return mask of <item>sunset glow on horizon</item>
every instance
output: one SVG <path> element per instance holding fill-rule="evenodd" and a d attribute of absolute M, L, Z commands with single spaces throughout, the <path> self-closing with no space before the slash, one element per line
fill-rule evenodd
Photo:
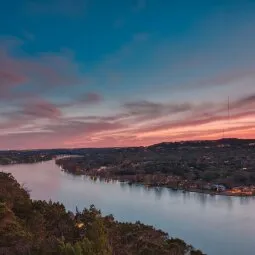
<path fill-rule="evenodd" d="M 53 0 L 51 4 L 46 1 L 25 1 L 4 2 L 0 11 L 2 19 L 0 29 L 0 149 L 27 149 L 50 148 L 145 146 L 156 143 L 173 141 L 218 139 L 229 137 L 255 139 L 255 2 L 246 0 L 242 1 L 185 1 L 173 4 L 172 1 L 138 0 L 118 1 L 112 0 L 107 3 L 99 0 Z"/>

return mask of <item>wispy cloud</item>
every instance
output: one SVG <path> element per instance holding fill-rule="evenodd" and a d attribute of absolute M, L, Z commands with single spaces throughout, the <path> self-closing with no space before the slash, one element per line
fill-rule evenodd
<path fill-rule="evenodd" d="M 207 117 L 199 116 L 195 116 L 187 119 L 183 119 L 175 121 L 170 121 L 156 124 L 156 125 L 149 127 L 147 127 L 139 131 L 142 136 L 152 136 L 160 132 L 163 133 L 172 132 L 170 131 L 175 131 L 178 129 L 185 129 L 189 128 L 191 130 L 198 127 L 199 129 L 203 130 L 203 125 L 206 125 L 215 123 L 219 122 L 219 124 L 220 125 L 224 124 L 224 128 L 226 128 L 227 124 L 228 116 L 227 114 L 225 115 L 215 115 Z M 231 121 L 234 121 L 242 119 L 248 117 L 254 118 L 255 116 L 255 111 L 250 111 L 238 113 L 231 115 Z M 220 123 L 220 122 L 225 121 L 225 123 Z M 204 128 L 208 128 L 208 125 L 207 127 Z"/>
<path fill-rule="evenodd" d="M 30 14 L 60 14 L 69 16 L 80 15 L 85 14 L 87 8 L 88 0 L 56 0 L 48 1 L 43 0 L 39 0 L 35 1 L 28 1 L 28 3 L 26 7 Z"/>
<path fill-rule="evenodd" d="M 133 40 L 136 42 L 140 42 L 147 41 L 149 37 L 149 33 L 141 32 L 142 33 L 137 33 L 133 35 Z"/>
<path fill-rule="evenodd" d="M 15 73 L 11 72 L 11 70 L 3 70 L 3 68 L 0 72 L 0 89 L 4 89 L 3 90 L 9 87 L 21 84 L 23 84 L 27 81 L 26 77 L 18 73 L 19 72 Z"/>
<path fill-rule="evenodd" d="M 149 0 L 134 0 L 133 11 L 138 12 L 146 8 L 148 3 L 146 2 Z"/>
<path fill-rule="evenodd" d="M 210 104 L 210 112 L 204 111 L 205 104 L 183 103 L 162 103 L 143 100 L 123 103 L 119 108 L 119 112 L 114 115 L 104 116 L 83 116 L 77 117 L 65 116 L 59 105 L 53 103 L 42 98 L 32 99 L 13 112 L 5 115 L 5 121 L 0 122 L 0 127 L 2 140 L 7 142 L 6 135 L 10 140 L 18 138 L 20 142 L 30 137 L 34 137 L 35 141 L 29 143 L 32 148 L 41 143 L 40 147 L 51 146 L 55 147 L 76 146 L 90 146 L 95 147 L 100 146 L 109 147 L 109 141 L 111 146 L 146 145 L 162 141 L 166 141 L 190 139 L 213 139 L 222 137 L 223 129 L 230 135 L 242 137 L 252 137 L 252 132 L 254 131 L 255 113 L 253 105 L 254 99 L 253 95 L 238 98 L 232 102 L 232 109 L 230 119 L 228 121 L 228 114 L 221 110 L 225 102 L 221 104 Z M 90 92 L 80 97 L 81 102 L 85 104 L 96 104 L 102 100 L 101 96 L 95 93 Z M 2 147 L 6 143 L 2 143 Z"/>
<path fill-rule="evenodd" d="M 251 109 L 255 109 L 255 94 L 253 94 L 243 97 L 240 99 L 230 104 L 231 109 L 245 108 Z"/>
<path fill-rule="evenodd" d="M 57 108 L 54 104 L 42 99 L 36 99 L 29 103 L 26 103 L 23 108 L 21 112 L 23 115 L 27 115 L 36 118 L 42 118 L 55 119 L 61 117 L 62 114 L 60 109 Z"/>
<path fill-rule="evenodd" d="M 245 70 L 236 70 L 228 72 L 226 72 L 222 74 L 220 74 L 211 78 L 203 79 L 195 83 L 193 84 L 198 87 L 223 86 L 230 86 L 240 82 L 243 82 L 248 79 L 250 82 L 254 82 L 255 80 L 255 68 L 251 68 L 253 69 Z"/>
<path fill-rule="evenodd" d="M 32 85 L 34 90 L 40 90 L 42 91 L 51 89 L 60 86 L 75 86 L 79 84 L 84 84 L 86 79 L 81 73 L 79 64 L 74 59 L 73 54 L 69 51 L 64 51 L 52 53 L 40 53 L 34 56 L 25 55 L 24 52 L 22 57 L 14 54 L 14 50 L 16 50 L 19 43 L 13 43 L 13 47 L 6 46 L 6 40 L 2 40 L 0 43 L 0 90 L 1 94 L 5 94 L 9 98 L 11 94 L 15 94 L 15 89 L 20 86 L 27 85 L 27 86 Z M 23 49 L 18 48 L 20 52 Z M 12 41 L 15 42 L 14 37 Z M 1 98 L 5 98 L 2 95 Z"/>
<path fill-rule="evenodd" d="M 103 101 L 103 97 L 101 94 L 94 92 L 86 92 L 81 95 L 80 95 L 75 98 L 74 98 L 68 102 L 62 103 L 59 104 L 59 107 L 65 107 L 82 106 L 95 105 L 100 103 Z"/>
<path fill-rule="evenodd" d="M 129 116 L 135 117 L 135 121 L 149 120 L 162 117 L 163 116 L 167 116 L 185 112 L 190 111 L 194 106 L 188 103 L 181 103 L 177 104 L 171 103 L 158 103 L 147 101 L 143 100 L 145 101 L 130 102 L 123 105 L 124 108 Z"/>
<path fill-rule="evenodd" d="M 20 69 L 20 65 L 13 58 L 9 57 L 3 48 L 0 48 L 0 89 L 3 90 L 8 90 L 9 88 L 10 87 L 22 84 L 27 81 L 27 77 L 26 76 Z"/>
<path fill-rule="evenodd" d="M 94 104 L 102 101 L 103 100 L 103 96 L 97 93 L 93 92 L 87 92 L 89 93 L 84 93 L 83 95 L 79 97 L 77 101 L 79 102 L 77 103 L 86 104 Z"/>

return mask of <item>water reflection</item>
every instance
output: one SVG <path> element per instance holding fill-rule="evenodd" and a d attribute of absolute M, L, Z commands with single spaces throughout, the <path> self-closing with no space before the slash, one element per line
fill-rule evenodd
<path fill-rule="evenodd" d="M 241 205 L 245 205 L 249 204 L 250 200 L 250 198 L 248 197 L 240 197 L 240 203 Z"/>
<path fill-rule="evenodd" d="M 154 188 L 155 195 L 157 199 L 160 199 L 162 195 L 162 193 L 164 190 L 164 189 L 160 187 L 155 187 L 157 188 Z"/>
<path fill-rule="evenodd" d="M 95 204 L 104 214 L 108 214 L 112 213 L 118 220 L 127 221 L 134 221 L 139 220 L 168 232 L 173 236 L 181 238 L 211 255 L 239 255 L 254 254 L 255 246 L 254 242 L 255 230 L 254 224 L 255 222 L 255 199 L 248 197 L 231 197 L 179 191 L 165 188 L 154 188 L 136 184 L 131 185 L 113 180 L 104 180 L 101 178 L 91 178 L 84 176 L 73 176 L 59 170 L 52 160 L 43 164 L 25 165 L 15 165 L 2 167 L 3 171 L 11 172 L 17 178 L 19 182 L 24 183 L 31 191 L 32 198 L 59 201 L 65 204 L 66 208 L 70 210 L 75 210 L 76 206 L 81 210 L 91 204 Z"/>
<path fill-rule="evenodd" d="M 199 193 L 197 197 L 201 205 L 201 206 L 205 206 L 208 200 L 207 196 L 209 196 L 207 194 L 203 194 L 201 193 L 200 195 Z"/>

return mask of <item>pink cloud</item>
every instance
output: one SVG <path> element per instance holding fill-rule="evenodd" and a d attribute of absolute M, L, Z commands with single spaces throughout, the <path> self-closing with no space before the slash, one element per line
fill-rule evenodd
<path fill-rule="evenodd" d="M 0 129 L 1 131 L 5 130 L 9 130 L 13 128 L 18 128 L 25 123 L 25 122 L 24 118 L 14 118 L 10 119 L 0 122 Z"/>
<path fill-rule="evenodd" d="M 8 56 L 4 49 L 0 48 L 0 92 L 5 91 L 6 91 L 11 87 L 16 86 L 22 84 L 27 81 L 27 77 L 22 73 L 20 69 L 20 65 L 13 59 Z"/>
<path fill-rule="evenodd" d="M 162 137 L 149 137 L 145 139 L 139 139 L 134 135 L 130 134 L 129 136 L 107 136 L 102 139 L 94 140 L 91 134 L 81 139 L 75 139 L 69 136 L 69 141 L 66 137 L 66 134 L 61 132 L 55 133 L 46 133 L 42 132 L 40 133 L 12 134 L 5 136 L 1 136 L 1 141 L 0 148 L 3 149 L 11 148 L 20 149 L 48 148 L 56 148 L 63 147 L 61 148 L 72 147 L 113 147 L 136 146 L 145 146 L 150 145 L 156 143 L 163 142 Z M 165 137 L 164 141 L 193 140 L 207 139 L 209 140 L 222 138 L 222 133 L 220 129 L 217 129 L 209 131 L 185 132 L 178 134 L 173 134 Z M 236 127 L 229 130 L 229 135 L 233 137 L 246 138 L 254 138 L 254 127 L 253 125 L 245 127 Z"/>
<path fill-rule="evenodd" d="M 195 108 L 195 106 L 189 103 L 157 103 L 144 100 L 143 101 L 139 101 L 127 103 L 126 102 L 123 106 L 124 108 L 130 116 L 138 117 L 135 119 L 138 121 L 154 118 L 156 118 L 168 115 L 179 113 L 187 112 Z"/>
<path fill-rule="evenodd" d="M 62 85 L 75 85 L 86 80 L 79 74 L 79 66 L 75 62 L 72 55 L 66 52 L 59 52 L 61 53 L 42 54 L 36 58 L 32 58 L 28 59 L 23 62 L 23 70 L 31 79 L 44 86 L 48 86 L 55 85 L 55 86 Z"/>
<path fill-rule="evenodd" d="M 18 57 L 13 55 L 12 52 L 13 48 L 6 46 L 6 42 L 4 40 L 0 42 L 0 92 L 8 94 L 12 94 L 15 87 L 23 85 L 28 85 L 32 84 L 34 88 L 43 89 L 50 89 L 54 86 L 73 86 L 84 83 L 85 79 L 81 73 L 79 64 L 75 62 L 73 54 L 69 52 L 65 51 L 54 53 L 42 53 L 35 56 L 28 56 Z M 12 43 L 13 47 L 17 47 L 18 43 L 16 44 Z"/>
<path fill-rule="evenodd" d="M 18 129 L 20 129 L 20 132 L 24 131 L 22 127 L 28 125 L 34 124 L 36 120 L 46 119 L 55 120 L 59 119 L 62 115 L 61 110 L 54 104 L 44 99 L 36 97 L 29 97 L 28 95 L 29 100 L 24 103 L 22 103 L 19 107 L 12 111 L 6 112 L 0 114 L 4 117 L 2 120 L 0 118 L 0 130 L 5 133 L 12 132 L 16 130 L 15 132 L 19 133 Z M 35 132 L 32 129 L 31 132 Z"/>
<path fill-rule="evenodd" d="M 37 118 L 46 118 L 53 119 L 61 117 L 62 114 L 60 109 L 57 108 L 54 104 L 47 101 L 43 99 L 34 99 L 34 100 L 25 104 L 23 109 L 22 112 L 21 110 L 22 114 Z"/>
<path fill-rule="evenodd" d="M 26 82 L 26 77 L 18 74 L 16 73 L 9 72 L 5 70 L 4 71 L 1 65 L 0 76 L 0 84 L 1 88 L 5 89 L 7 86 L 11 86 L 19 84 L 24 84 L 22 83 Z"/>
<path fill-rule="evenodd" d="M 114 147 L 137 146 L 146 146 L 164 141 L 171 141 L 194 140 L 203 140 L 207 139 L 209 140 L 218 139 L 222 138 L 222 131 L 219 127 L 218 129 L 214 129 L 209 131 L 203 130 L 205 131 L 188 131 L 179 133 L 173 133 L 168 135 L 164 137 L 164 140 L 162 140 L 162 136 L 147 137 L 143 139 L 136 138 L 136 135 L 130 134 L 127 136 L 118 135 L 120 136 L 106 136 L 102 139 L 91 139 L 89 136 L 87 140 L 81 139 L 75 140 L 71 140 L 66 143 L 67 146 L 78 147 Z M 252 125 L 248 126 L 239 126 L 228 129 L 228 134 L 232 137 L 251 138 L 255 138 L 254 135 L 255 127 Z"/>
<path fill-rule="evenodd" d="M 141 129 L 136 131 L 143 133 L 146 132 L 155 132 L 165 130 L 173 130 L 179 128 L 190 127 L 192 130 L 192 127 L 197 126 L 201 126 L 206 124 L 215 123 L 213 122 L 228 120 L 228 115 L 224 115 L 220 116 L 216 115 L 214 116 L 205 117 L 201 116 L 194 116 L 183 120 L 171 121 L 167 121 L 164 123 L 160 123 Z M 249 111 L 245 112 L 238 113 L 231 115 L 231 120 L 238 120 L 247 117 L 254 117 L 255 115 L 255 111 Z"/>
<path fill-rule="evenodd" d="M 1 135 L 1 148 L 9 148 L 13 146 L 17 148 L 21 146 L 28 148 L 72 147 L 106 147 L 135 146 L 148 145 L 164 141 L 207 139 L 216 139 L 221 138 L 225 129 L 228 136 L 247 138 L 255 138 L 255 112 L 251 106 L 253 105 L 253 95 L 240 98 L 232 103 L 238 109 L 231 112 L 230 125 L 226 125 L 228 117 L 226 113 L 221 114 L 222 105 L 211 105 L 211 110 L 207 115 L 203 111 L 203 105 L 194 105 L 190 103 L 170 103 L 168 104 L 145 101 L 131 102 L 122 105 L 120 113 L 110 116 L 86 116 L 77 118 L 64 116 L 58 106 L 44 99 L 38 98 L 30 99 L 18 112 L 11 114 L 5 114 L 10 119 L 0 123 Z M 95 94 L 89 93 L 82 97 L 87 102 L 96 102 L 102 99 Z M 171 113 L 175 114 L 173 119 Z M 35 120 L 44 120 L 38 122 Z"/>
<path fill-rule="evenodd" d="M 64 145 L 61 141 L 61 137 L 59 137 L 55 135 L 50 135 L 47 133 L 22 133 L 18 134 L 10 134 L 5 136 L 1 136 L 1 145 L 0 145 L 2 149 L 7 149 L 11 148 L 18 149 L 27 149 L 46 148 L 52 148 L 60 146 L 64 146 Z"/>
<path fill-rule="evenodd" d="M 124 127 L 124 125 L 120 123 L 114 123 L 103 121 L 88 122 L 78 121 L 70 119 L 65 119 L 67 120 L 62 119 L 60 122 L 55 125 L 50 125 L 49 127 L 53 132 L 57 132 L 61 133 L 65 135 L 71 136 L 71 139 L 88 139 L 91 134 L 95 134 L 106 130 L 113 130 L 111 131 Z"/>
<path fill-rule="evenodd" d="M 243 107 L 254 108 L 255 108 L 255 94 L 251 94 L 251 95 L 244 97 L 243 97 L 240 99 L 230 104 L 230 108 L 233 109 L 238 109 Z"/>
<path fill-rule="evenodd" d="M 114 130 L 125 127 L 122 124 L 105 122 L 83 122 L 60 119 L 54 124 L 52 123 L 41 127 L 48 131 L 33 132 L 33 131 L 25 133 L 24 132 L 16 133 L 12 132 L 6 135 L 0 135 L 1 143 L 0 148 L 14 148 L 19 149 L 30 148 L 28 149 L 37 148 L 45 148 L 68 147 L 73 146 L 74 143 L 78 141 L 87 141 L 89 142 L 96 133 L 106 130 Z M 14 128 L 17 123 L 13 123 L 12 126 L 10 121 L 8 126 L 2 126 L 5 128 Z M 22 121 L 20 124 L 24 124 Z M 1 130 L 1 124 L 0 127 Z"/>

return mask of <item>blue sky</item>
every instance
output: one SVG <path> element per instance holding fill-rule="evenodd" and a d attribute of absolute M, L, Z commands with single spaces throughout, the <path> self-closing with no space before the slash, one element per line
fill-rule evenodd
<path fill-rule="evenodd" d="M 214 121 L 222 121 L 222 110 L 229 95 L 233 106 L 244 101 L 245 105 L 233 111 L 233 135 L 240 137 L 251 137 L 253 121 L 253 112 L 254 100 L 250 100 L 255 93 L 254 82 L 255 54 L 255 1 L 228 0 L 200 1 L 133 0 L 121 1 L 77 0 L 27 1 L 7 1 L 1 4 L 0 19 L 0 128 L 3 147 L 23 148 L 67 146 L 105 146 L 109 143 L 115 146 L 122 146 L 135 144 L 144 145 L 167 140 L 217 138 L 221 132 L 215 126 L 226 128 L 222 122 L 218 124 Z M 210 118 L 206 123 L 199 124 L 200 130 L 190 122 L 189 129 L 193 135 L 185 129 L 180 129 L 182 123 L 184 128 L 188 119 L 200 121 L 206 116 Z M 46 144 L 47 138 L 51 143 Z M 33 142 L 27 138 L 32 137 Z"/>

